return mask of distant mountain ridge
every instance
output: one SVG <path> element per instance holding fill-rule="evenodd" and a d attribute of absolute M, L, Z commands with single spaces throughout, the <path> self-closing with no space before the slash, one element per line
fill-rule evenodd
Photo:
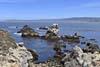
<path fill-rule="evenodd" d="M 31 22 L 44 21 L 62 21 L 66 22 L 64 21 L 69 22 L 100 22 L 100 17 L 74 17 L 70 18 L 66 18 L 56 19 L 45 19 L 33 20 L 14 20 L 16 19 L 10 20 L 4 20 L 7 22 Z"/>
<path fill-rule="evenodd" d="M 71 18 L 65 18 L 61 20 L 72 21 L 81 21 L 94 22 L 100 22 L 100 17 L 75 17 Z"/>

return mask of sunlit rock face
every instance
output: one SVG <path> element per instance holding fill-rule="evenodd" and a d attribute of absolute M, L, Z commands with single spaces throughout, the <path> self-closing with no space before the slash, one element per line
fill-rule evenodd
<path fill-rule="evenodd" d="M 48 29 L 45 35 L 44 36 L 45 39 L 52 41 L 57 41 L 61 39 L 61 38 L 58 32 L 59 32 L 59 28 L 57 24 L 53 24 L 52 26 L 48 27 Z"/>
<path fill-rule="evenodd" d="M 33 57 L 31 53 L 23 46 L 18 46 L 8 33 L 7 31 L 1 30 L 0 31 L 0 67 L 28 67 L 29 65 L 28 61 L 32 59 L 33 59 Z"/>
<path fill-rule="evenodd" d="M 58 24 L 54 24 L 50 27 L 49 27 L 48 31 L 49 31 L 56 34 L 60 31 L 59 30 Z"/>
<path fill-rule="evenodd" d="M 71 53 L 67 54 L 66 55 L 62 60 L 65 61 L 64 66 L 67 67 L 100 67 L 100 53 L 97 51 L 93 52 L 95 53 L 90 52 L 86 53 L 88 52 L 83 52 L 83 51 L 80 47 L 76 46 L 74 47 L 73 48 L 73 49 Z"/>

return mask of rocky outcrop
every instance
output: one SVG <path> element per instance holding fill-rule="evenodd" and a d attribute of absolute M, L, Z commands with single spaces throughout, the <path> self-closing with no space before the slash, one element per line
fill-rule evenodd
<path fill-rule="evenodd" d="M 59 29 L 58 24 L 54 24 L 49 27 L 45 26 L 47 27 L 43 27 L 39 29 L 43 29 L 47 30 L 46 34 L 43 36 L 41 36 L 41 38 L 51 41 L 57 41 L 61 39 L 61 38 L 58 33 Z"/>
<path fill-rule="evenodd" d="M 72 35 L 63 35 L 65 36 L 61 36 L 61 37 L 64 42 L 75 43 L 80 43 L 80 39 L 79 36 L 74 35 L 70 36 Z"/>
<path fill-rule="evenodd" d="M 27 49 L 32 55 L 34 58 L 31 60 L 35 61 L 38 60 L 38 56 L 39 56 L 35 50 L 31 49 Z"/>
<path fill-rule="evenodd" d="M 50 31 L 46 31 L 48 32 L 44 35 L 44 39 L 52 41 L 57 41 L 61 39 L 59 35 L 51 32 Z"/>
<path fill-rule="evenodd" d="M 88 53 L 89 52 L 94 53 L 95 51 L 100 52 L 99 46 L 97 44 L 87 43 L 85 47 L 84 46 L 83 51 Z"/>
<path fill-rule="evenodd" d="M 21 30 L 16 33 L 22 33 L 22 37 L 38 37 L 39 35 L 39 33 L 35 31 L 33 31 L 35 30 L 31 28 L 27 25 L 25 25 Z"/>
<path fill-rule="evenodd" d="M 24 46 L 16 44 L 15 42 L 7 32 L 3 30 L 0 30 L 0 67 L 28 67 L 29 66 L 29 62 L 27 61 L 33 60 L 34 57 L 32 56 L 31 52 L 28 51 Z"/>
<path fill-rule="evenodd" d="M 30 63 L 30 67 L 63 67 L 63 66 L 58 59 L 54 58 L 52 58 L 45 61 L 45 62 L 34 64 L 35 63 Z"/>
<path fill-rule="evenodd" d="M 83 52 L 83 51 L 80 47 L 76 46 L 74 47 L 73 48 L 73 49 L 71 53 L 67 54 L 66 55 L 62 60 L 63 62 L 64 60 L 64 66 L 67 67 L 100 67 L 100 53 L 96 51 L 93 53 L 90 52 L 88 53 Z"/>
<path fill-rule="evenodd" d="M 17 46 L 13 39 L 11 37 L 8 33 L 7 31 L 1 30 L 0 31 L 0 50 L 1 50 L 6 53 L 7 51 L 8 53 L 8 49 L 11 48 L 16 48 Z"/>

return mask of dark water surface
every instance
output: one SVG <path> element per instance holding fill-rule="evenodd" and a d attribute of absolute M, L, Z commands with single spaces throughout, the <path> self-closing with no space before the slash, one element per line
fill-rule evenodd
<path fill-rule="evenodd" d="M 26 26 L 26 24 L 30 26 L 37 31 L 42 35 L 45 34 L 45 31 L 36 29 L 41 26 L 49 26 L 53 24 L 54 23 L 56 22 L 26 22 L 18 23 L 20 22 L 16 23 L 18 22 L 14 23 L 16 22 L 12 23 L 4 22 L 5 23 L 1 22 L 0 23 L 0 28 L 5 29 L 8 31 L 15 40 L 17 42 L 21 42 L 22 40 L 27 48 L 35 49 L 39 55 L 39 61 L 42 61 L 47 59 L 48 58 L 53 56 L 55 52 L 54 50 L 53 52 L 53 44 L 51 42 L 47 42 L 47 41 L 35 38 L 28 39 L 26 38 L 21 38 L 21 36 L 15 33 L 17 32 L 17 31 L 21 29 L 25 24 Z M 92 22 L 78 23 L 74 22 L 76 23 L 72 22 L 71 23 L 69 22 L 60 22 L 56 24 L 59 24 L 60 29 L 59 33 L 62 34 L 68 34 L 66 35 L 75 34 L 73 33 L 78 32 L 78 34 L 79 34 L 86 37 L 87 39 L 91 39 L 92 38 L 96 39 L 98 44 L 100 43 L 100 23 L 98 22 Z M 70 45 L 65 44 L 67 45 L 66 49 L 70 49 Z"/>

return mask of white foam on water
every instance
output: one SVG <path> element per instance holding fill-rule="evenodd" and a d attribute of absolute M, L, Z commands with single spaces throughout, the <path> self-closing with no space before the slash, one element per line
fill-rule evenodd
<path fill-rule="evenodd" d="M 39 30 L 39 28 L 36 28 L 36 30 Z"/>
<path fill-rule="evenodd" d="M 18 27 L 15 26 L 11 26 L 7 28 L 11 28 L 14 29 Z"/>
<path fill-rule="evenodd" d="M 13 33 L 16 35 L 21 36 L 23 34 L 21 33 Z"/>

